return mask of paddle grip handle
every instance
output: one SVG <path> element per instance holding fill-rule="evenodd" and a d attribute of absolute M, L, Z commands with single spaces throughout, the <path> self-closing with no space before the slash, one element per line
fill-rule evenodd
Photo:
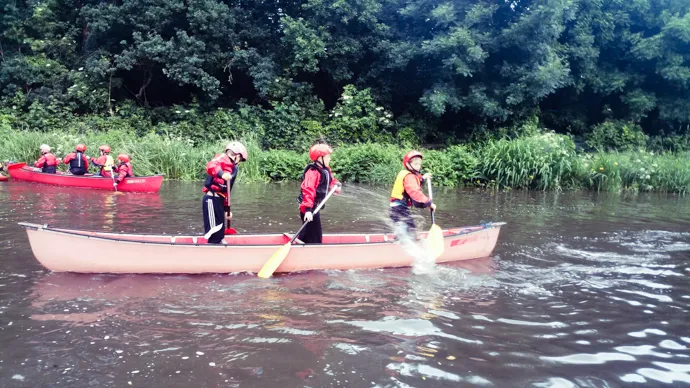
<path fill-rule="evenodd" d="M 312 213 L 313 215 L 317 214 L 324 205 L 329 198 L 331 197 L 340 186 L 340 184 L 339 184 L 329 191 L 329 192 L 324 199 L 317 207 Z M 306 221 L 302 225 L 295 234 L 290 241 L 290 243 L 294 242 L 294 241 L 298 236 L 299 234 L 303 229 L 310 221 Z"/>

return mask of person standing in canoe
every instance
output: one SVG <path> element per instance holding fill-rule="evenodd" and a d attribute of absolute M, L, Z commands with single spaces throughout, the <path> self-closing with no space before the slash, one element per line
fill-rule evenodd
<path fill-rule="evenodd" d="M 229 210 L 230 205 L 228 194 L 231 191 L 238 172 L 239 163 L 246 161 L 248 157 L 248 153 L 246 148 L 242 143 L 235 141 L 227 145 L 224 153 L 215 155 L 213 159 L 206 164 L 206 171 L 207 175 L 202 191 L 204 194 L 202 202 L 202 207 L 205 236 L 212 232 L 208 239 L 208 243 L 213 244 L 217 244 L 221 243 L 225 235 L 225 218 L 229 221 L 232 217 L 232 213 Z"/>
<path fill-rule="evenodd" d="M 88 171 L 88 166 L 89 162 L 88 158 L 85 154 L 87 147 L 83 144 L 79 144 L 75 147 L 75 151 L 67 155 L 63 160 L 64 164 L 69 165 L 69 172 L 74 175 L 85 175 Z"/>
<path fill-rule="evenodd" d="M 91 160 L 91 163 L 99 169 L 99 175 L 110 178 L 112 176 L 114 163 L 113 157 L 109 155 L 112 149 L 107 145 L 103 145 L 99 147 L 100 157 Z"/>
<path fill-rule="evenodd" d="M 113 184 L 116 188 L 118 184 L 119 184 L 126 178 L 134 176 L 132 166 L 130 160 L 130 155 L 122 153 L 118 155 L 117 160 L 118 164 L 114 166 L 113 169 L 117 174 L 115 177 L 115 181 Z"/>
<path fill-rule="evenodd" d="M 332 188 L 340 184 L 333 174 L 330 168 L 332 149 L 328 144 L 319 143 L 312 146 L 309 151 L 309 156 L 312 162 L 307 165 L 302 175 L 301 191 L 298 199 L 300 214 L 300 218 L 303 223 L 308 222 L 308 224 L 303 228 L 298 237 L 304 244 L 318 244 L 322 243 L 322 226 L 320 216 L 320 212 L 313 215 L 313 210 L 317 208 Z M 340 187 L 335 191 L 336 195 L 340 193 Z"/>
<path fill-rule="evenodd" d="M 40 146 L 41 156 L 34 164 L 35 167 L 40 168 L 43 173 L 48 173 L 55 174 L 57 171 L 57 167 L 60 162 L 55 155 L 51 154 L 51 147 L 45 143 Z"/>
<path fill-rule="evenodd" d="M 390 217 L 396 226 L 401 225 L 407 233 L 414 233 L 416 229 L 410 210 L 412 206 L 419 208 L 430 208 L 435 212 L 436 206 L 422 191 L 422 185 L 425 180 L 431 178 L 431 174 L 421 174 L 422 161 L 423 157 L 421 153 L 413 150 L 404 155 L 403 160 L 403 169 L 398 174 L 394 183 L 390 199 Z"/>

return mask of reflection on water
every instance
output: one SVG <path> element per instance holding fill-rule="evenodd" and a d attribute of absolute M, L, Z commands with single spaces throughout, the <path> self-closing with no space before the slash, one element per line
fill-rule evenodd
<path fill-rule="evenodd" d="M 158 195 L 118 195 L 10 182 L 0 184 L 0 330 L 0 387 L 68 386 L 196 386 L 383 387 L 530 386 L 543 387 L 690 384 L 690 335 L 687 331 L 690 264 L 690 199 L 677 197 L 518 192 L 498 193 L 437 189 L 440 226 L 461 226 L 487 221 L 506 221 L 493 258 L 435 266 L 422 272 L 410 268 L 362 271 L 318 271 L 278 276 L 268 281 L 245 275 L 163 276 L 125 276 L 48 273 L 33 258 L 25 234 L 15 223 L 25 221 L 88 229 L 151 233 L 200 233 L 199 185 L 167 182 Z M 294 184 L 238 186 L 233 198 L 234 226 L 241 232 L 289 232 L 298 229 Z M 325 231 L 388 231 L 385 188 L 346 186 L 342 196 L 333 198 L 324 211 Z M 425 213 L 419 212 L 420 229 L 430 227 Z"/>

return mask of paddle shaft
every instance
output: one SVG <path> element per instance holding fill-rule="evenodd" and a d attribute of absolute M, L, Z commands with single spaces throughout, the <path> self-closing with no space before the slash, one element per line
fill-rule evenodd
<path fill-rule="evenodd" d="M 428 179 L 427 180 L 429 197 L 433 204 L 432 186 L 431 183 L 431 178 L 430 178 Z M 434 210 L 432 209 L 430 209 L 431 214 L 432 224 L 435 224 L 435 219 Z"/>
<path fill-rule="evenodd" d="M 116 184 L 114 176 L 114 171 L 112 167 L 110 172 L 113 183 L 113 185 L 115 192 L 118 192 L 117 186 L 117 182 Z"/>
<path fill-rule="evenodd" d="M 228 181 L 227 184 L 227 195 L 228 205 L 228 209 L 226 213 L 226 230 L 230 228 L 231 224 L 229 217 L 231 213 L 230 206 L 231 196 L 230 198 L 231 192 L 230 181 Z"/>
<path fill-rule="evenodd" d="M 326 196 L 324 199 L 311 214 L 316 215 L 335 191 L 339 188 L 339 185 L 336 185 Z M 304 228 L 310 221 L 308 221 L 303 223 L 296 233 L 291 239 L 289 243 L 290 244 L 292 244 L 297 237 Z"/>

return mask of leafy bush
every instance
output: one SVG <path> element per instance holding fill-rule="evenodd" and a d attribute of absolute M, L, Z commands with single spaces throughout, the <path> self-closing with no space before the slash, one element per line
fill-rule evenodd
<path fill-rule="evenodd" d="M 347 181 L 370 183 L 392 183 L 401 167 L 400 161 L 403 155 L 403 151 L 395 146 L 370 143 L 337 147 L 334 152 L 331 164 L 333 171 L 340 180 Z"/>
<path fill-rule="evenodd" d="M 641 150 L 645 149 L 648 136 L 643 133 L 642 129 L 638 124 L 614 120 L 608 120 L 594 127 L 592 131 L 586 137 L 586 144 L 590 147 L 599 151 L 624 151 Z"/>
<path fill-rule="evenodd" d="M 490 141 L 481 151 L 479 155 L 478 171 L 483 179 L 487 181 L 495 181 L 499 187 L 547 189 L 558 189 L 571 186 L 577 178 L 573 174 L 576 156 L 574 143 L 569 137 L 552 133 L 545 133 L 539 135 L 509 140 Z"/>

